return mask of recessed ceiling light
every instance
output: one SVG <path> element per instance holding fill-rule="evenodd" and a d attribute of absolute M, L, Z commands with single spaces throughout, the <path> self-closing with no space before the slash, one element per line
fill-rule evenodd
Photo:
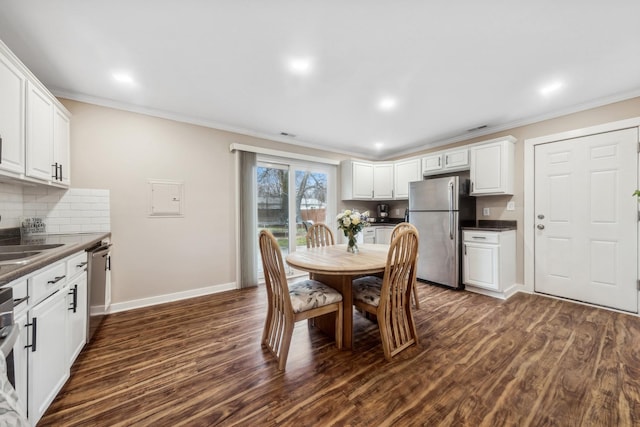
<path fill-rule="evenodd" d="M 384 147 L 384 143 L 382 142 L 376 142 L 374 145 L 376 149 L 380 150 L 381 149 Z"/>
<path fill-rule="evenodd" d="M 131 84 L 135 83 L 133 78 L 130 74 L 122 72 L 116 72 L 112 74 L 113 79 L 120 83 L 127 84 Z"/>
<path fill-rule="evenodd" d="M 312 67 L 312 61 L 310 58 L 302 57 L 294 58 L 289 60 L 289 68 L 292 73 L 300 75 L 306 75 L 311 71 Z"/>
<path fill-rule="evenodd" d="M 378 108 L 383 111 L 388 111 L 393 110 L 396 106 L 397 102 L 396 99 L 389 97 L 385 97 L 380 100 L 378 104 Z"/>
<path fill-rule="evenodd" d="M 558 91 L 560 89 L 564 86 L 563 82 L 557 81 L 542 87 L 539 91 L 541 95 L 545 96 L 549 95 L 554 92 Z"/>

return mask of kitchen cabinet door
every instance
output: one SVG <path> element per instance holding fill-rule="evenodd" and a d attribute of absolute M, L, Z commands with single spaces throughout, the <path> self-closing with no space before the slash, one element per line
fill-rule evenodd
<path fill-rule="evenodd" d="M 500 290 L 499 273 L 499 253 L 500 249 L 498 245 L 491 245 L 469 242 L 464 242 L 463 267 L 463 283 L 491 290 Z"/>
<path fill-rule="evenodd" d="M 442 153 L 437 154 L 428 156 L 422 159 L 422 166 L 423 174 L 427 174 L 437 172 L 442 170 L 444 166 L 442 159 Z"/>
<path fill-rule="evenodd" d="M 68 321 L 67 355 L 69 368 L 74 362 L 86 343 L 87 323 L 87 273 L 85 271 L 78 277 L 69 281 L 67 299 Z"/>
<path fill-rule="evenodd" d="M 378 244 L 390 244 L 391 237 L 394 227 L 377 226 L 375 229 L 376 230 L 375 237 L 375 242 Z"/>
<path fill-rule="evenodd" d="M 471 181 L 471 195 L 475 196 L 492 195 L 513 195 L 514 169 L 514 143 L 508 140 L 474 146 L 470 149 L 471 159 L 470 175 Z"/>
<path fill-rule="evenodd" d="M 25 98 L 26 78 L 5 56 L 0 53 L 0 152 L 0 173 L 7 172 L 11 176 L 18 176 L 25 173 Z"/>
<path fill-rule="evenodd" d="M 29 421 L 35 426 L 69 377 L 69 367 L 67 355 L 67 315 L 66 294 L 68 287 L 64 287 L 31 309 L 30 314 L 30 325 L 29 332 L 31 336 L 29 352 L 28 400 L 29 414 Z"/>
<path fill-rule="evenodd" d="M 31 82 L 27 83 L 27 103 L 26 142 L 26 175 L 30 177 L 48 182 L 52 180 L 53 175 L 53 126 L 54 116 L 53 112 L 54 106 L 53 101 L 50 96 L 41 90 Z"/>
<path fill-rule="evenodd" d="M 53 175 L 54 182 L 67 187 L 70 185 L 70 119 L 57 105 L 54 109 L 53 134 L 53 163 L 54 171 Z"/>
<path fill-rule="evenodd" d="M 409 182 L 422 180 L 421 163 L 420 159 L 411 159 L 409 160 L 396 162 L 394 168 L 395 175 L 394 184 L 394 197 L 396 200 L 401 199 L 408 199 L 408 194 Z"/>
<path fill-rule="evenodd" d="M 391 200 L 394 196 L 394 165 L 391 163 L 387 164 L 373 164 L 373 200 Z"/>
<path fill-rule="evenodd" d="M 469 151 L 467 148 L 455 150 L 444 152 L 444 168 L 449 170 L 458 169 L 465 169 L 469 167 Z"/>
<path fill-rule="evenodd" d="M 341 162 L 341 188 L 342 186 L 341 196 L 342 200 L 371 200 L 373 197 L 373 165 L 370 163 L 348 160 Z"/>

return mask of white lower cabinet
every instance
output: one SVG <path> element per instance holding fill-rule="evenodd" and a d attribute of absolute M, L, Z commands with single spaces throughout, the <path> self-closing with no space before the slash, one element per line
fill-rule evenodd
<path fill-rule="evenodd" d="M 67 325 L 66 287 L 63 287 L 30 310 L 30 341 L 28 365 L 28 415 L 32 426 L 37 423 L 69 377 L 69 368 L 66 343 Z"/>
<path fill-rule="evenodd" d="M 467 290 L 474 291 L 501 298 L 506 298 L 510 295 L 515 285 L 515 266 L 516 262 L 515 241 L 515 230 L 501 231 L 489 231 L 463 230 L 463 282 Z"/>
<path fill-rule="evenodd" d="M 26 299 L 15 307 L 15 323 L 20 329 L 20 335 L 13 348 L 14 356 L 16 391 L 31 425 L 36 425 L 69 377 L 71 366 L 81 351 L 86 341 L 87 321 L 87 274 L 85 269 L 87 258 L 86 252 L 82 251 L 14 281 L 8 284 L 13 290 L 15 300 Z"/>
<path fill-rule="evenodd" d="M 68 322 L 67 347 L 67 357 L 69 366 L 71 366 L 83 348 L 86 342 L 87 320 L 87 273 L 85 271 L 78 277 L 69 281 L 67 297 Z"/>
<path fill-rule="evenodd" d="M 390 226 L 375 226 L 375 244 L 390 244 L 391 236 L 393 232 L 394 227 Z"/>

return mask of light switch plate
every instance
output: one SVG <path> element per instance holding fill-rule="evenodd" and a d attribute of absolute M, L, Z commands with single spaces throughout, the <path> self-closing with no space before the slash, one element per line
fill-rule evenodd
<path fill-rule="evenodd" d="M 489 216 L 490 214 L 490 208 L 483 208 L 483 216 Z"/>
<path fill-rule="evenodd" d="M 510 200 L 507 204 L 507 208 L 506 206 L 507 211 L 514 211 L 515 209 L 515 202 L 511 201 Z"/>

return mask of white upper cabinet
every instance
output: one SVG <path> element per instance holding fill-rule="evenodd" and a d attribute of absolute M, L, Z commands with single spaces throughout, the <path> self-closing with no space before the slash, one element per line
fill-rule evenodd
<path fill-rule="evenodd" d="M 341 162 L 342 200 L 388 200 L 393 198 L 393 163 L 371 163 L 359 161 L 346 160 Z"/>
<path fill-rule="evenodd" d="M 40 83 L 0 40 L 0 139 L 0 174 L 31 182 L 39 182 L 60 187 L 68 187 L 70 183 L 69 175 L 70 167 L 70 114 L 54 96 Z"/>
<path fill-rule="evenodd" d="M 53 133 L 53 161 L 54 173 L 52 177 L 61 184 L 68 187 L 70 183 L 70 117 L 62 110 L 56 106 L 54 108 Z"/>
<path fill-rule="evenodd" d="M 27 130 L 26 135 L 27 139 L 26 150 L 26 176 L 45 181 L 50 181 L 54 175 L 53 166 L 53 101 L 49 96 L 32 83 L 28 81 L 27 102 Z"/>
<path fill-rule="evenodd" d="M 25 96 L 26 78 L 7 58 L 0 54 L 0 170 L 1 174 L 18 177 L 25 173 L 25 131 Z"/>
<path fill-rule="evenodd" d="M 471 195 L 476 196 L 499 195 L 512 195 L 514 190 L 515 138 L 510 136 L 475 145 L 470 148 L 471 166 L 470 170 L 471 188 Z"/>
<path fill-rule="evenodd" d="M 395 199 L 408 199 L 408 194 L 409 182 L 422 180 L 421 165 L 421 160 L 416 158 L 417 159 L 412 159 L 396 162 L 394 168 L 395 168 L 394 193 Z"/>
<path fill-rule="evenodd" d="M 343 200 L 371 200 L 373 197 L 373 165 L 370 163 L 346 160 L 341 163 L 341 192 Z"/>
<path fill-rule="evenodd" d="M 444 166 L 442 160 L 442 153 L 431 155 L 423 158 L 422 161 L 423 174 L 425 175 L 429 174 L 440 173 Z"/>
<path fill-rule="evenodd" d="M 373 200 L 389 200 L 394 198 L 394 167 L 393 163 L 374 163 L 373 168 Z"/>
<path fill-rule="evenodd" d="M 462 148 L 458 147 L 450 150 L 434 153 L 422 158 L 422 171 L 423 175 L 433 175 L 469 169 L 469 152 L 466 147 Z"/>
<path fill-rule="evenodd" d="M 469 167 L 469 151 L 467 148 L 447 151 L 445 151 L 443 155 L 444 157 L 444 169 L 451 170 L 455 168 L 466 169 Z"/>

